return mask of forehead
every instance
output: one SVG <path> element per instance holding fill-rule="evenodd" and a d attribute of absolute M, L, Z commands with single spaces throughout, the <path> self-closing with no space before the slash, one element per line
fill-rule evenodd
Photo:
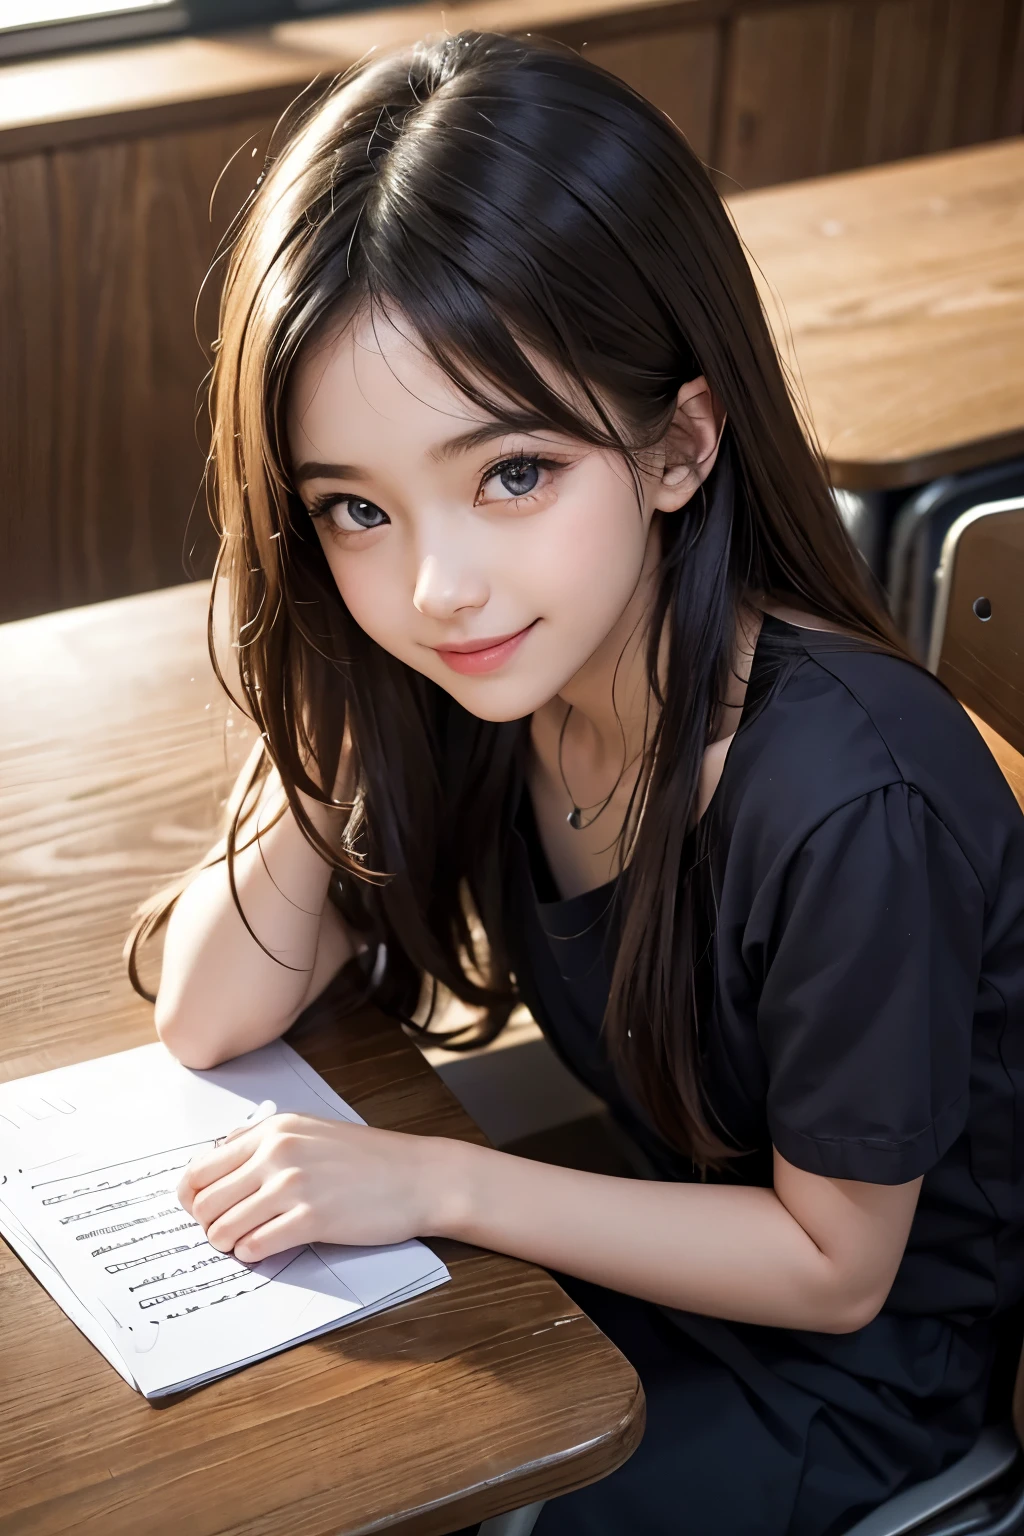
<path fill-rule="evenodd" d="M 534 423 L 529 429 L 564 437 L 567 431 L 534 414 L 528 403 L 504 396 L 489 378 L 479 377 L 480 393 L 493 404 L 491 412 L 468 399 L 431 356 L 413 326 L 400 314 L 391 316 L 364 303 L 352 316 L 342 317 L 300 357 L 288 386 L 288 432 L 293 458 L 324 458 L 328 447 L 332 457 L 351 458 L 351 452 L 341 454 L 341 444 L 361 446 L 364 451 L 382 443 L 414 450 L 428 443 L 434 446 L 480 425 L 523 423 L 524 415 Z M 547 389 L 562 401 L 581 426 L 577 431 L 589 442 L 592 429 L 601 432 L 605 425 L 582 383 L 566 375 L 544 357 L 528 347 L 524 353 Z M 605 402 L 605 420 L 618 414 Z"/>
<path fill-rule="evenodd" d="M 467 400 L 428 354 L 421 340 L 401 322 L 363 307 L 352 317 L 335 325 L 299 360 L 289 387 L 288 426 L 293 448 L 324 447 L 343 440 L 357 445 L 400 427 L 404 438 L 423 436 L 433 441 L 489 419 Z"/>

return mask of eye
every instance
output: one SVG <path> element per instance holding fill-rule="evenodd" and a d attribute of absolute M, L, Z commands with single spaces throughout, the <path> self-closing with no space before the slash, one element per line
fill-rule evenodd
<path fill-rule="evenodd" d="M 512 500 L 528 497 L 543 487 L 545 474 L 556 466 L 533 455 L 519 455 L 502 461 L 493 467 L 484 478 L 480 492 L 489 488 L 491 500 Z"/>
<path fill-rule="evenodd" d="M 377 505 L 363 498 L 351 495 L 332 495 L 319 498 L 309 510 L 311 518 L 327 517 L 333 527 L 342 532 L 359 532 L 383 526 L 390 522 L 385 512 Z"/>

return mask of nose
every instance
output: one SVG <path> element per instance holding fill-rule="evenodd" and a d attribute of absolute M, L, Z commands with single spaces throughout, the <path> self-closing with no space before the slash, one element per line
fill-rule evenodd
<path fill-rule="evenodd" d="M 436 554 L 427 554 L 420 564 L 413 596 L 414 607 L 423 615 L 437 620 L 447 620 L 463 609 L 483 608 L 489 597 L 488 585 L 479 574 L 460 566 L 452 550 L 452 557 L 443 559 Z"/>

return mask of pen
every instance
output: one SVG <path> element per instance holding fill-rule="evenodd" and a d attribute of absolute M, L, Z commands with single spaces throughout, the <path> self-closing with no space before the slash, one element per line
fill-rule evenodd
<path fill-rule="evenodd" d="M 216 1140 L 215 1145 L 220 1145 L 277 1113 L 277 1106 L 272 1100 L 264 1100 L 250 1111 L 239 1124 L 231 1129 L 222 1137 Z"/>

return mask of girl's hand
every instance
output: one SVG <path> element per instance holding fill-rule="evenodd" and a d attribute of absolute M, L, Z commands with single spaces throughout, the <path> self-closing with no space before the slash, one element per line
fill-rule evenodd
<path fill-rule="evenodd" d="M 285 1112 L 273 1116 L 194 1159 L 179 1182 L 178 1197 L 185 1210 L 202 1226 L 212 1246 L 249 1264 L 294 1246 L 315 1242 L 373 1246 L 398 1242 L 437 1230 L 435 1217 L 441 1180 L 434 1170 L 431 1139 Z"/>

